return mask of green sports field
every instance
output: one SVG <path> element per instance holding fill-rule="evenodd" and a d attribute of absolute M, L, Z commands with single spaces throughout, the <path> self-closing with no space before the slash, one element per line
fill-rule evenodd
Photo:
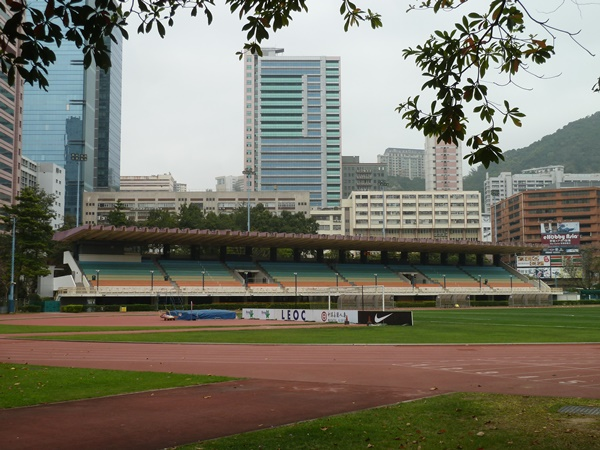
<path fill-rule="evenodd" d="M 600 342 L 600 307 L 554 307 L 550 308 L 525 308 L 418 310 L 413 311 L 414 326 L 403 326 L 325 325 L 321 327 L 296 326 L 289 328 L 282 326 L 274 326 L 268 329 L 256 329 L 250 320 L 240 320 L 235 329 L 209 327 L 184 331 L 180 329 L 174 332 L 157 332 L 153 329 L 135 328 L 113 328 L 110 334 L 91 333 L 106 330 L 92 327 L 48 327 L 0 325 L 0 333 L 14 333 L 16 338 L 21 333 L 43 333 L 34 339 L 56 339 L 122 342 L 178 342 L 201 343 L 266 343 L 299 344 L 413 344 L 508 343 L 567 343 Z M 66 334 L 56 335 L 42 335 L 49 332 Z M 273 325 L 284 325 L 286 322 L 273 322 Z"/>

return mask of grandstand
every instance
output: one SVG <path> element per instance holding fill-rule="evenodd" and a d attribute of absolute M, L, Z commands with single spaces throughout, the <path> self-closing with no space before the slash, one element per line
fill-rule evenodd
<path fill-rule="evenodd" d="M 467 241 L 438 241 L 430 239 L 368 238 L 345 236 L 300 235 L 285 233 L 234 232 L 226 230 L 172 230 L 84 225 L 55 235 L 55 240 L 78 245 L 79 253 L 65 255 L 65 264 L 71 271 L 76 286 L 57 290 L 57 297 L 63 302 L 89 302 L 100 297 L 106 302 L 119 302 L 125 297 L 153 303 L 165 303 L 165 297 L 203 303 L 263 301 L 276 302 L 300 297 L 317 302 L 333 297 L 350 299 L 362 305 L 367 301 L 434 301 L 446 305 L 467 305 L 475 299 L 518 304 L 542 304 L 552 296 L 552 290 L 541 280 L 531 280 L 500 262 L 503 254 L 540 250 L 532 245 L 513 246 Z M 439 254 L 438 261 L 446 261 L 448 253 L 458 255 L 459 264 L 429 263 L 429 254 Z M 186 259 L 171 254 L 171 245 L 191 248 Z M 150 243 L 163 250 L 146 254 L 141 250 Z M 420 254 L 418 264 L 409 264 L 407 256 L 412 253 Z M 474 255 L 475 264 L 465 265 L 466 255 Z M 283 258 L 278 260 L 278 249 L 290 249 Z M 335 260 L 324 253 L 329 250 L 334 250 Z"/>

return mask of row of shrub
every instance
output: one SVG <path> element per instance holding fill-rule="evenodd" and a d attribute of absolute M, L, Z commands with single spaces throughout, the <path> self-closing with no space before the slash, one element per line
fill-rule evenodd
<path fill-rule="evenodd" d="M 119 312 L 121 309 L 121 305 L 80 305 L 73 304 L 69 305 L 64 305 L 60 307 L 61 312 L 71 313 L 90 312 Z M 125 306 L 128 311 L 156 311 L 156 307 L 154 305 L 144 304 L 129 304 Z"/>
<path fill-rule="evenodd" d="M 198 304 L 194 303 L 193 310 L 208 309 L 221 309 L 237 311 L 246 308 L 292 309 L 328 309 L 328 303 L 290 302 L 262 303 L 256 302 L 251 303 L 230 303 L 208 304 Z M 114 305 L 95 305 L 65 305 L 61 307 L 61 312 L 75 313 L 84 312 L 119 312 L 124 305 L 127 311 L 157 311 L 156 305 L 142 304 Z M 401 309 L 422 308 L 436 308 L 436 301 L 395 301 L 394 306 Z M 560 306 L 596 305 L 600 305 L 600 300 L 582 300 L 580 301 L 555 301 L 554 304 Z M 508 306 L 508 301 L 471 301 L 471 307 Z M 31 304 L 19 309 L 25 312 L 41 312 L 41 306 Z M 174 309 L 189 309 L 189 305 L 176 306 Z M 333 302 L 330 307 L 336 309 L 337 305 Z M 159 305 L 159 309 L 164 309 L 164 305 Z"/>

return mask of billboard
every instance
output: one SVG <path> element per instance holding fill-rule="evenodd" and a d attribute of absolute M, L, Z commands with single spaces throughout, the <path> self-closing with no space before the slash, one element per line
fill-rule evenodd
<path fill-rule="evenodd" d="M 543 245 L 549 249 L 552 249 L 551 254 L 559 253 L 561 248 L 570 248 L 577 247 L 580 242 L 580 231 L 579 222 L 545 222 L 540 224 L 541 238 Z"/>
<path fill-rule="evenodd" d="M 521 268 L 522 267 L 549 267 L 551 262 L 551 258 L 546 255 L 537 255 L 533 256 L 517 256 L 517 267 Z"/>

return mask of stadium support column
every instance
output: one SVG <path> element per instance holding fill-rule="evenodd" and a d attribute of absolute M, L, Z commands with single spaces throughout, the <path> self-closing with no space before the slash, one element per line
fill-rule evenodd
<path fill-rule="evenodd" d="M 388 251 L 381 251 L 381 263 L 384 264 L 388 264 L 389 260 L 389 256 Z"/>
<path fill-rule="evenodd" d="M 338 259 L 339 263 L 346 263 L 347 259 L 346 260 L 346 255 L 347 251 L 344 249 L 339 249 L 338 252 Z"/>
<path fill-rule="evenodd" d="M 317 249 L 317 253 L 316 258 L 317 258 L 317 262 L 323 262 L 324 260 L 324 253 L 323 249 Z"/>
<path fill-rule="evenodd" d="M 402 251 L 400 257 L 400 264 L 408 264 L 408 251 Z"/>
<path fill-rule="evenodd" d="M 420 255 L 420 264 L 421 264 L 425 265 L 429 263 L 429 253 L 425 252 L 421 252 Z"/>
<path fill-rule="evenodd" d="M 476 257 L 476 261 L 477 265 L 482 266 L 484 263 L 484 255 L 482 254 L 477 254 Z"/>
<path fill-rule="evenodd" d="M 296 248 L 294 248 L 293 251 L 293 261 L 295 262 L 299 262 L 301 259 L 301 253 L 300 249 Z"/>
<path fill-rule="evenodd" d="M 493 263 L 495 266 L 499 266 L 501 262 L 501 255 L 499 254 L 494 254 L 493 257 Z"/>
<path fill-rule="evenodd" d="M 227 253 L 227 246 L 220 246 L 219 251 L 219 255 L 220 261 L 225 261 Z"/>
<path fill-rule="evenodd" d="M 170 244 L 164 244 L 163 247 L 163 255 L 165 259 L 170 259 L 170 257 L 171 249 Z"/>
<path fill-rule="evenodd" d="M 459 253 L 458 255 L 458 259 L 459 265 L 466 265 L 466 254 L 464 253 Z"/>
<path fill-rule="evenodd" d="M 440 253 L 440 261 L 442 265 L 447 265 L 448 261 L 448 253 L 444 252 L 442 253 Z"/>
<path fill-rule="evenodd" d="M 245 255 L 248 256 L 252 257 L 253 251 L 253 247 L 251 246 L 246 246 L 245 249 Z"/>
<path fill-rule="evenodd" d="M 277 250 L 279 250 L 275 247 L 270 247 L 270 261 L 274 262 L 277 261 Z"/>
<path fill-rule="evenodd" d="M 366 264 L 367 262 L 367 251 L 363 250 L 361 250 L 360 253 L 360 263 L 362 264 Z"/>

